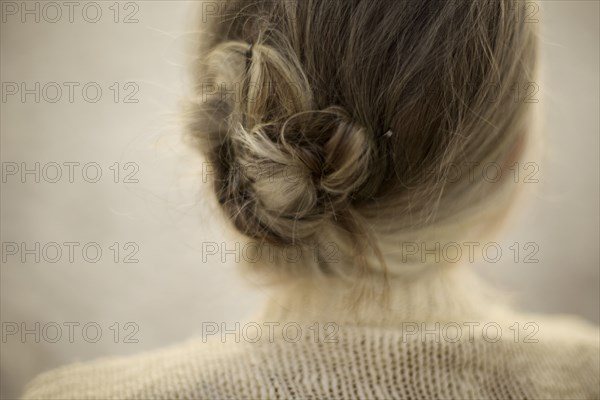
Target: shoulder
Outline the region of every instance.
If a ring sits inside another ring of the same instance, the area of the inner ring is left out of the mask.
[[[87,362],[82,362],[69,365],[44,373],[35,378],[26,388],[23,399],[111,399],[124,398],[139,399],[162,398],[176,398],[183,393],[197,391],[199,386],[203,386],[204,376],[201,372],[206,369],[206,364],[213,364],[231,353],[227,349],[235,351],[233,347],[221,348],[217,345],[209,346],[198,340],[191,340],[181,344],[133,356],[123,357],[109,357]]]
[[[445,343],[440,347],[462,360],[462,364],[463,376],[472,376],[462,382],[474,381],[482,383],[488,381],[485,385],[475,387],[484,391],[487,397],[493,397],[494,393],[505,392],[503,397],[553,399],[559,398],[580,399],[600,398],[600,332],[598,328],[579,318],[566,315],[551,316],[534,314],[521,314],[515,313],[500,317],[495,321],[479,321],[473,331],[472,337],[467,337],[465,329],[459,343]]]
[[[530,315],[526,318],[531,322],[527,327],[529,336],[535,331],[537,337],[535,341],[520,339],[520,357],[531,366],[532,376],[536,377],[541,393],[548,398],[600,398],[600,332],[597,327],[577,317],[565,315],[552,316]]]

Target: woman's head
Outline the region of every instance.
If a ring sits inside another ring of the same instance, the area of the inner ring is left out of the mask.
[[[196,65],[195,96],[190,105],[190,129],[215,171],[214,188],[223,210],[243,234],[266,245],[312,248],[334,243],[342,259],[360,261],[336,265],[310,256],[291,267],[305,268],[312,263],[318,271],[353,270],[353,266],[377,268],[382,260],[381,244],[401,240],[453,239],[466,231],[465,216],[498,214],[499,200],[515,182],[506,177],[510,165],[524,156],[530,133],[529,103],[517,94],[535,79],[536,41],[535,25],[525,22],[526,4],[517,1],[313,0],[249,0],[212,3],[203,9],[207,22]],[[505,175],[492,183],[481,171],[493,164]],[[375,254],[378,263],[366,261]]]

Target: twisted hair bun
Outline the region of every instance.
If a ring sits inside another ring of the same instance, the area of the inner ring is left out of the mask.
[[[364,197],[361,193],[370,175],[375,143],[366,128],[356,123],[348,112],[338,105],[319,110],[314,108],[310,85],[297,60],[288,58],[270,46],[253,44],[251,60],[245,58],[249,44],[242,42],[226,42],[214,49],[206,58],[206,76],[212,76],[212,82],[235,82],[233,96],[226,96],[226,86],[218,86],[206,99],[203,116],[198,115],[196,120],[208,134],[201,137],[207,142],[203,145],[210,148],[209,156],[219,166],[215,182],[218,199],[238,229],[250,237],[281,245],[315,243],[324,225],[335,219],[342,221],[351,218],[353,202]],[[234,76],[226,77],[222,66],[236,64]]]
[[[381,8],[370,0],[334,0],[321,2],[236,0],[241,7],[223,7],[223,13],[207,23],[208,34],[203,36],[196,68],[195,97],[190,103],[190,129],[214,170],[214,190],[226,215],[242,233],[263,243],[307,246],[333,239],[347,258],[343,268],[375,266],[366,260],[375,254],[384,265],[379,249],[387,239],[439,240],[442,232],[463,232],[468,220],[490,221],[498,212],[500,199],[508,198],[510,179],[502,179],[492,188],[482,172],[490,162],[507,169],[524,155],[528,145],[531,102],[515,101],[514,87],[525,88],[534,80],[537,44],[534,24],[525,24],[521,17],[527,5],[500,0],[485,2],[442,2],[431,8],[429,2],[389,2]],[[333,269],[319,261],[319,269]]]
[[[347,114],[339,108],[331,107],[326,110],[294,115],[281,126],[260,126],[248,131],[240,125],[231,129],[231,144],[237,168],[232,169],[233,179],[224,181],[220,199],[221,203],[233,207],[231,211],[239,228],[255,237],[263,237],[273,242],[286,244],[301,243],[314,239],[322,224],[348,211],[355,196],[369,176],[369,166],[372,155],[372,144],[363,127],[354,125]],[[249,197],[243,200],[237,195],[240,187],[247,191]],[[237,212],[243,205],[240,200],[250,202],[242,212]]]

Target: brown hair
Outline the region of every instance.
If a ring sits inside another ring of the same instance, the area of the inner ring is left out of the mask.
[[[537,48],[536,26],[524,20],[526,3],[505,0],[471,1],[363,0],[245,0],[214,3],[219,11],[206,22],[195,66],[194,94],[188,109],[189,127],[199,147],[215,168],[214,191],[226,215],[242,233],[265,244],[280,246],[296,245],[307,248],[334,242],[344,259],[336,265],[323,259],[306,259],[289,267],[313,265],[315,271],[348,273],[353,270],[377,269],[385,264],[381,251],[382,243],[391,238],[439,238],[446,230],[465,231],[465,217],[496,212],[511,180],[506,178],[491,187],[478,172],[485,163],[503,165],[524,155],[530,133],[529,103],[514,98],[514,89],[534,80]]]

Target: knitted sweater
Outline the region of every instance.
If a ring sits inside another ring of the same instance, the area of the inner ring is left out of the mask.
[[[202,336],[172,347],[132,357],[118,357],[68,366],[40,375],[28,387],[23,399],[184,399],[341,398],[421,399],[428,398],[467,399],[596,399],[600,397],[600,355],[598,330],[574,318],[566,317],[552,318],[519,314],[493,300],[494,296],[471,276],[453,271],[421,274],[418,278],[392,279],[389,302],[365,300],[357,304],[350,303],[344,285],[325,281],[298,282],[274,292],[266,309],[254,318],[236,325],[205,324]]]

